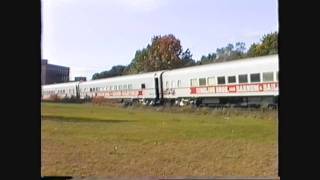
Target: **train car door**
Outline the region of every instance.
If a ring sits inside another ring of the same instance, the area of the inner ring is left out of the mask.
[[[155,90],[156,100],[159,100],[159,81],[158,77],[155,77],[154,81],[155,80],[154,84],[155,82]]]
[[[78,83],[76,86],[76,98],[79,99],[80,97],[80,89]]]

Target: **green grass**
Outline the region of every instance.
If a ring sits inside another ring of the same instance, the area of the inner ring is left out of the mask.
[[[142,107],[131,107],[125,108],[113,106],[100,106],[89,104],[70,104],[42,103],[42,175],[60,175],[131,176],[189,176],[193,175],[202,176],[234,175],[243,176],[277,176],[277,112],[248,111],[232,110],[215,111],[207,109],[193,110],[186,108],[173,109]]]

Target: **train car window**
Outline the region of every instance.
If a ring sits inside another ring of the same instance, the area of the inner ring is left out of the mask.
[[[258,73],[253,73],[255,74],[250,74],[250,82],[260,82],[260,74]]]
[[[208,77],[207,79],[208,85],[215,85],[216,83],[215,82],[215,78],[213,77]]]
[[[122,85],[119,85],[118,88],[120,90],[122,90]]]
[[[197,85],[197,79],[191,79],[190,82],[190,86],[192,87],[196,87]]]
[[[90,88],[90,92],[92,92],[92,88]]]
[[[177,85],[177,87],[181,87],[181,80],[178,80]]]
[[[239,83],[248,83],[248,78],[247,74],[240,74],[242,75],[238,75],[238,79]]]
[[[166,88],[169,88],[169,83],[170,82],[166,81]]]
[[[126,90],[127,89],[127,85],[125,85],[127,84],[123,85],[123,89]]]
[[[206,86],[206,78],[199,78],[199,86]]]
[[[228,83],[236,83],[236,76],[228,76]]]
[[[264,72],[263,75],[263,82],[267,82],[275,80],[274,79],[274,77],[273,72]]]
[[[132,85],[130,84],[128,84],[128,89],[132,89]]]
[[[225,77],[223,76],[217,78],[217,83],[220,84],[225,84]]]
[[[146,88],[144,83],[142,84],[141,85],[141,89],[145,89]]]
[[[115,90],[117,90],[117,86],[115,84],[114,89]]]
[[[171,88],[175,88],[175,81],[171,81]]]

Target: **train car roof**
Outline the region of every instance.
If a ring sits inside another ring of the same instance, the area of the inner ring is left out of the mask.
[[[70,86],[79,84],[79,82],[67,82],[63,83],[59,83],[53,84],[42,85],[42,87],[48,88],[61,87]]]
[[[252,57],[240,59],[230,60],[232,61],[221,62],[211,63],[209,64],[199,65],[188,67],[174,69],[170,70],[166,70],[166,73],[177,72],[181,72],[188,71],[197,70],[200,68],[205,68],[222,67],[227,65],[228,66],[232,65],[231,66],[239,64],[241,64],[249,62],[260,62],[260,60],[271,60],[276,58],[278,61],[278,54],[274,54],[276,55],[269,55],[256,57]]]
[[[79,83],[85,85],[87,84],[96,83],[107,81],[111,81],[124,80],[128,80],[137,78],[146,77],[154,77],[154,75],[160,73],[164,71],[153,71],[155,72],[151,72],[136,74],[126,75],[111,77],[99,79],[93,80],[83,82]]]

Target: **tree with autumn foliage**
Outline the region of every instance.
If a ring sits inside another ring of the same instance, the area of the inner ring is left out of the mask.
[[[160,36],[155,36],[152,38],[151,45],[149,44],[141,50],[137,50],[134,57],[126,70],[126,74],[132,74],[144,72],[148,72],[161,70],[168,69],[172,69],[181,67],[194,65],[195,61],[192,59],[192,55],[189,49],[183,52],[182,47],[179,40],[174,35],[170,34],[168,35]]]
[[[182,47],[179,39],[175,38],[175,36],[171,34],[168,35],[160,36],[155,36],[152,40],[151,49],[150,47],[148,62],[147,60],[148,71],[154,71],[166,69],[172,69],[184,66],[179,56],[182,52]]]

